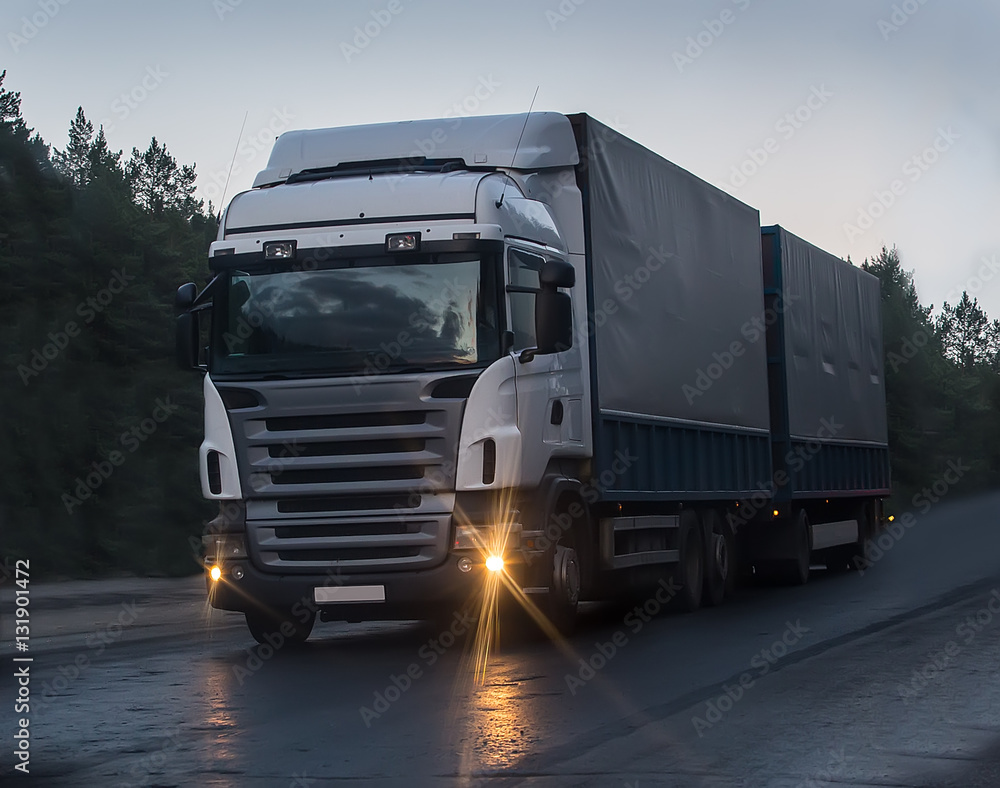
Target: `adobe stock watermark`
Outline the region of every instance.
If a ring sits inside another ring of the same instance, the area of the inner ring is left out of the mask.
[[[738,359],[745,355],[748,347],[758,342],[766,336],[766,332],[791,305],[801,299],[782,293],[777,298],[774,305],[766,308],[760,316],[755,316],[744,322],[740,329],[740,334],[744,339],[734,339],[728,347],[720,351],[713,352],[712,361],[704,367],[697,369],[692,382],[682,384],[681,391],[690,406],[696,399],[702,396],[735,365]]]
[[[453,613],[451,624],[422,645],[417,652],[417,659],[398,672],[389,674],[384,688],[373,692],[371,706],[363,705],[358,710],[366,728],[371,728],[372,724],[379,719],[414,686],[414,683],[425,675],[425,668],[430,668],[454,646],[462,642],[464,637],[475,625],[476,617],[472,611],[475,606],[475,601]]]
[[[846,426],[837,422],[834,416],[822,418],[817,429],[816,437],[805,440],[787,451],[783,459],[788,469],[780,468],[774,472],[771,479],[774,488],[783,488],[792,481],[792,474],[798,474],[821,452],[825,441],[834,440]],[[773,505],[773,498],[768,485],[760,483],[756,492],[737,504],[738,512],[728,511],[726,518],[727,524],[735,534],[740,527],[749,523],[761,512],[770,510]]]
[[[261,155],[269,155],[276,138],[291,127],[291,122],[296,116],[286,107],[279,108],[273,107],[269,117],[255,132],[243,135],[238,142],[236,156],[230,165],[212,170],[203,177],[209,182],[201,189],[206,199],[217,203],[223,198],[226,185],[232,177],[236,177],[244,173],[248,167]]]
[[[127,274],[124,268],[112,272],[112,276],[107,285],[77,305],[74,313],[82,319],[82,325],[73,320],[67,321],[62,328],[47,335],[48,342],[39,347],[34,348],[27,363],[18,364],[16,371],[26,387],[33,378],[39,376],[81,333],[82,326],[90,325],[96,320],[97,316],[105,311],[117,295],[124,291],[135,279],[134,275]]]
[[[159,88],[170,74],[164,71],[160,65],[147,66],[144,75],[128,90],[123,92],[111,102],[110,110],[118,121],[124,121]],[[107,132],[115,131],[115,124],[110,117],[106,117],[101,120],[101,124]]]
[[[969,277],[963,285],[950,290],[943,300],[947,303],[955,303],[961,300],[962,293],[968,293],[970,297],[977,296],[1000,272],[1000,262],[995,254],[990,257],[984,255],[981,259],[981,264],[976,273]]]
[[[36,38],[39,34],[60,12],[72,0],[39,0],[36,4],[39,9],[28,16],[22,16],[20,29],[8,31],[8,40],[15,54],[32,40]]]
[[[685,69],[690,66],[712,46],[738,18],[738,14],[730,8],[725,8],[717,17],[702,20],[702,29],[695,34],[686,38],[684,50],[675,50],[672,56],[679,73],[683,73]],[[739,12],[744,12],[751,6],[751,0],[730,0]]]
[[[884,558],[918,521],[913,512],[907,511],[890,521],[878,536],[869,538],[866,543],[864,555],[855,556],[854,565],[859,577]],[[913,495],[910,505],[922,515],[928,514],[972,468],[962,462],[961,458],[948,460],[946,468],[934,482]]]
[[[177,753],[181,747],[180,728],[174,728],[162,739],[160,747],[155,751],[144,756],[130,765],[128,770],[129,780],[121,783],[116,783],[116,788],[138,788],[149,785],[149,778],[154,775],[161,774],[168,761],[168,755]]]
[[[587,0],[562,0],[557,5],[546,10],[545,17],[552,31],[555,32],[559,26],[567,21]]]
[[[440,329],[427,318],[432,315],[445,315],[457,313],[460,299],[464,294],[458,279],[446,280],[440,295],[428,302],[424,310],[411,312],[407,320],[408,329],[401,329],[391,340],[381,342],[376,350],[372,351],[365,360],[363,369],[358,375],[354,375],[349,379],[356,393],[360,392],[365,384],[387,372],[403,358],[407,350],[420,340],[429,338]]]
[[[854,222],[845,222],[842,228],[848,241],[852,243],[873,227],[878,219],[882,218],[899,200],[915,184],[948,152],[961,137],[951,126],[945,128],[939,128],[936,136],[927,147],[908,158],[901,166],[901,177],[895,178],[884,188],[873,191],[873,201],[858,209],[857,217]]]
[[[243,0],[212,0],[212,6],[219,20],[223,22],[227,15],[234,12],[238,7],[242,5]]]
[[[922,7],[927,4],[928,0],[903,0],[903,2],[893,4],[891,8],[892,13],[886,18],[881,18],[877,21],[876,25],[884,41],[888,41],[894,34],[899,32]]]
[[[595,306],[594,310],[588,313],[586,325],[577,327],[575,331],[575,341],[582,346],[613,316],[617,313],[622,305],[627,303],[653,279],[653,275],[662,269],[672,256],[661,243],[660,248],[648,247],[648,254],[644,261],[616,281],[613,286],[615,297],[610,297]]]
[[[729,182],[733,188],[738,189],[745,185],[755,175],[781,150],[782,144],[791,140],[834,96],[833,92],[827,89],[823,83],[819,87],[811,86],[810,91],[805,100],[792,110],[783,114],[774,124],[773,129],[778,136],[769,136],[757,147],[746,148],[747,157],[741,163],[732,167]]]
[[[846,755],[844,748],[838,751],[830,750],[826,767],[816,774],[808,777],[798,784],[797,788],[826,788],[839,777],[843,774],[850,759]]]
[[[770,645],[756,653],[750,660],[750,668],[755,670],[742,672],[733,685],[723,683],[721,694],[706,701],[703,716],[694,715],[691,719],[692,724],[699,737],[703,737],[705,733],[721,721],[746,695],[755,685],[758,680],[768,674],[811,630],[798,619],[794,622],[787,621],[783,634]]]
[[[273,631],[264,634],[265,643],[258,643],[254,647],[246,649],[247,657],[242,665],[233,665],[232,671],[240,686],[263,668],[265,664],[290,643],[300,644],[299,640],[293,640],[296,627],[292,620],[284,619]],[[295,620],[304,625],[313,617],[319,615],[319,606],[311,595],[301,597],[293,604],[288,612]],[[327,570],[321,587],[344,586],[345,580],[338,570]]]
[[[408,156],[400,161],[396,172],[390,174],[389,189],[394,192],[402,177],[413,167],[420,164],[426,159],[434,158],[448,142],[452,134],[463,125],[464,119],[474,116],[486,101],[493,97],[502,84],[492,74],[480,75],[473,89],[462,98],[456,101],[442,113],[445,123],[434,127],[426,136],[413,139],[413,147]],[[476,164],[486,164],[490,162],[476,160]]]
[[[955,627],[955,639],[950,639],[941,647],[930,654],[924,664],[914,669],[908,682],[898,684],[897,690],[905,705],[918,698],[932,683],[941,679],[945,671],[954,666],[962,654],[982,632],[993,625],[995,620],[1000,614],[1000,589],[994,588],[983,607],[974,613],[969,615]]]
[[[125,631],[134,625],[140,616],[139,607],[134,599],[127,603],[122,603],[116,617],[100,628],[85,637],[85,641],[88,651],[82,651],[76,654],[71,661],[59,665],[55,670],[56,676],[50,681],[43,681],[37,709],[41,711],[55,701],[59,694],[64,692],[93,666],[92,660],[101,655],[124,636]]]
[[[172,403],[169,395],[164,398],[157,398],[151,414],[120,435],[119,442],[124,451],[112,450],[103,459],[92,462],[88,475],[76,478],[76,484],[72,493],[62,493],[61,500],[68,514],[72,514],[73,509],[92,497],[125,461],[129,455],[135,452],[179,409],[179,405]]]
[[[886,363],[891,367],[893,372],[898,372],[900,368],[904,366],[917,357],[920,351],[927,346],[930,341],[930,334],[919,328],[912,336],[903,338],[900,344],[899,352],[889,350],[886,354]]]
[[[579,496],[584,503],[591,506],[600,501],[603,491],[609,488],[631,468],[639,459],[639,455],[632,455],[630,451],[616,449],[610,466],[581,486]],[[552,546],[558,544],[562,535],[571,529],[574,523],[578,522],[586,515],[586,510],[580,500],[573,500],[568,506],[565,512],[551,514],[541,536],[535,540],[536,549],[544,552]],[[525,556],[526,563],[532,563],[535,553]]]
[[[630,641],[626,628],[633,637],[637,636],[647,624],[659,615],[681,589],[672,576],[668,579],[661,579],[655,591],[641,604],[637,605],[624,616],[621,627],[612,634],[608,640],[595,642],[593,651],[588,655],[579,659],[575,672],[564,674],[564,681],[573,696],[610,663]]]
[[[394,20],[405,8],[400,0],[389,0],[384,8],[371,10],[368,15],[372,18],[355,27],[353,31],[354,35],[350,42],[341,40],[340,49],[347,63],[362,53]]]

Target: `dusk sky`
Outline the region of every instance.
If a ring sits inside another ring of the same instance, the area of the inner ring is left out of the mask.
[[[914,270],[922,302],[936,306],[969,288],[993,317],[1000,317],[1000,8],[996,0],[842,0],[836,3],[781,0],[721,0],[690,2],[576,0],[479,2],[397,0],[266,3],[262,0],[186,0],[142,4],[120,0],[5,0],[0,16],[7,89],[21,91],[24,118],[49,143],[60,149],[78,105],[96,125],[103,123],[113,149],[145,148],[154,134],[181,163],[197,163],[199,194],[218,205],[245,114],[246,121],[226,199],[246,188],[265,163],[275,135],[284,130],[469,114],[524,113],[537,86],[536,110],[588,113],[760,210],[762,223],[776,223],[840,256],[859,263],[885,245],[898,245],[905,267]]]

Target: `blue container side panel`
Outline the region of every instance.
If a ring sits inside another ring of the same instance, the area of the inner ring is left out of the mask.
[[[763,491],[771,496],[771,448],[768,433],[715,426],[696,426],[659,419],[602,414],[597,419],[597,450],[595,458],[595,477],[604,501],[674,501],[739,500]]]
[[[888,446],[841,443],[822,443],[816,440],[792,439],[789,455],[785,464],[792,484],[788,485],[793,499],[882,495],[889,495],[891,486]]]

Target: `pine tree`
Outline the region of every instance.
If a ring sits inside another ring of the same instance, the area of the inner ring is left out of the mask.
[[[154,136],[147,150],[141,153],[137,148],[133,148],[131,157],[125,168],[126,177],[137,205],[154,214],[161,214],[167,211],[180,212],[186,219],[201,211],[203,202],[194,198],[196,173],[194,166],[185,165],[178,167],[176,160],[167,150],[165,144],[159,144]]]
[[[92,141],[94,133],[93,124],[87,120],[82,107],[78,107],[76,115],[70,125],[68,135],[69,141],[65,151],[53,150],[53,163],[57,171],[61,173],[70,183],[79,188],[84,187],[89,181],[90,177]]]
[[[982,364],[990,364],[991,325],[988,317],[975,298],[970,299],[967,292],[963,292],[961,299],[954,307],[945,302],[935,325],[945,356],[959,366],[967,369]]]
[[[3,83],[6,76],[6,69],[0,75],[0,126],[12,136],[22,141],[27,141],[31,131],[26,125],[21,115],[21,99],[20,92],[12,92],[3,88]]]

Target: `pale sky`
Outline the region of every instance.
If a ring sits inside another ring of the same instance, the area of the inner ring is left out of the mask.
[[[526,112],[537,85],[536,110],[588,113],[760,210],[763,224],[777,223],[836,254],[859,263],[885,245],[898,245],[905,267],[914,269],[921,301],[937,305],[969,288],[993,317],[1000,317],[1000,7],[997,0],[901,0],[654,2],[650,0],[509,0],[505,2],[409,0],[266,2],[262,0],[180,0],[138,3],[121,0],[4,0],[0,16],[0,68],[8,71],[5,88],[21,91],[25,119],[54,147],[64,147],[67,128],[79,104],[96,126],[103,121],[113,149],[145,148],[154,134],[181,163],[197,163],[199,193],[218,204],[245,114],[247,119],[227,197],[249,187],[281,130],[470,114]]]

